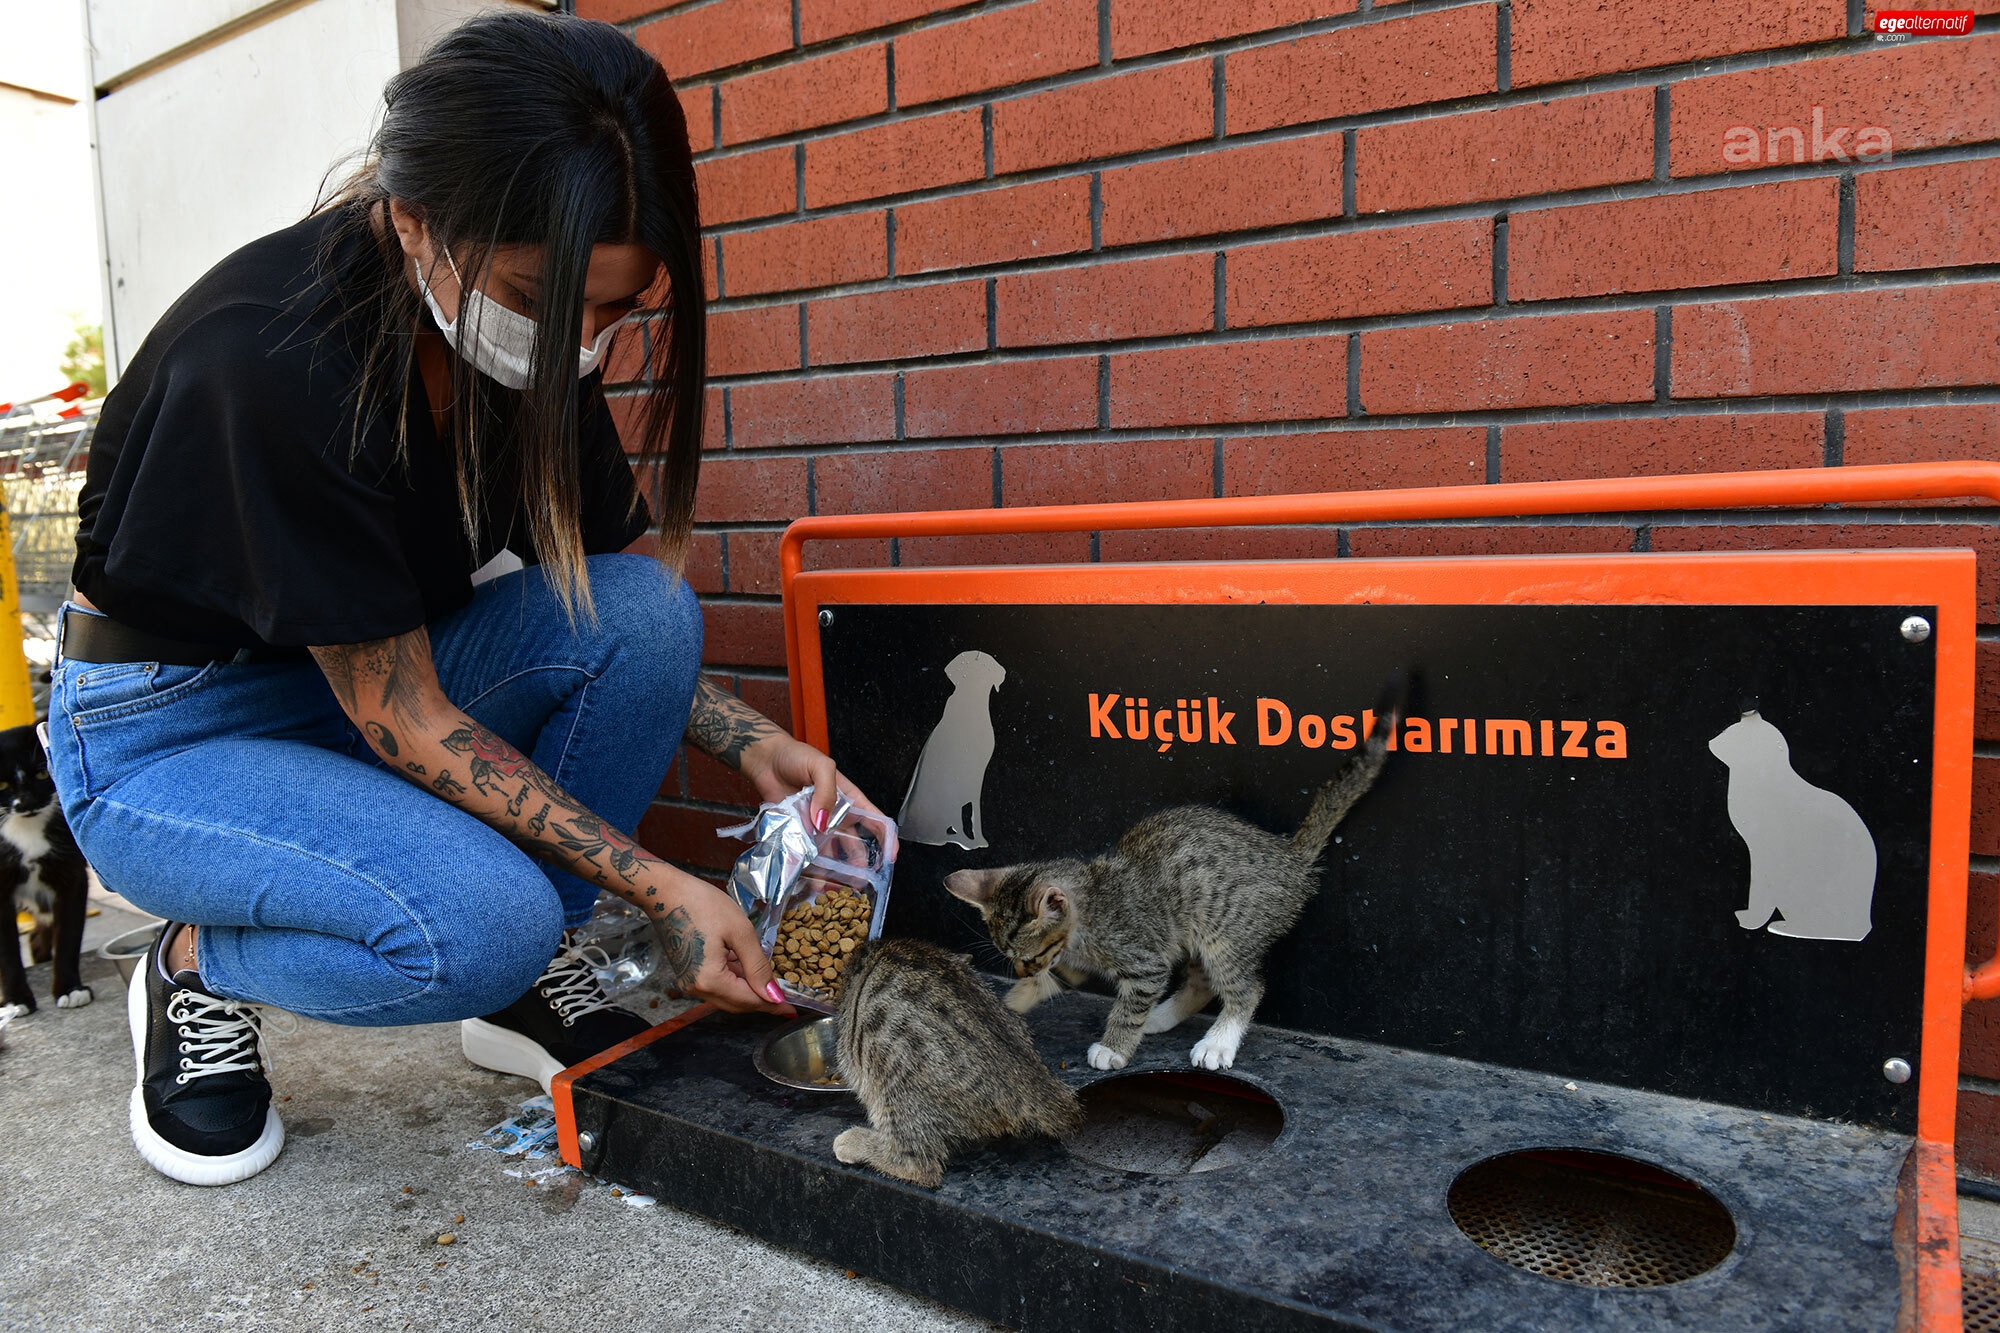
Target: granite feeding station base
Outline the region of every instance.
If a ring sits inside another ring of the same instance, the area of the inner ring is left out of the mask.
[[[1383,681],[1402,672],[1410,687],[1384,772],[1320,856],[1321,888],[1266,960],[1259,1017],[1227,1077],[1188,1065],[1206,1016],[1147,1039],[1124,1071],[1087,1068],[1109,999],[1070,991],[1028,1017],[1042,1056],[1084,1099],[1086,1126],[1067,1142],[1002,1143],[960,1155],[934,1191],[837,1163],[832,1140],[864,1115],[849,1095],[779,1087],[752,1064],[772,1021],[698,1010],[558,1079],[555,1098],[566,1160],[697,1213],[1014,1328],[1062,1333],[1109,1329],[1956,1330],[1961,1326],[1953,1146],[1961,1004],[2000,993],[2000,962],[1964,968],[1977,578],[1973,551],[1846,551],[806,569],[804,546],[949,536],[1717,510],[2000,495],[2000,464],[1938,464],[1226,500],[801,519],[780,544],[793,719],[866,792],[910,797],[886,933],[929,939],[1003,973],[975,911],[941,889],[949,872],[1109,849],[1141,815],[1199,802],[1287,831],[1369,724]]]
[[[1003,1144],[956,1158],[934,1192],[836,1162],[832,1138],[866,1118],[850,1095],[791,1091],[761,1077],[751,1059],[774,1020],[709,1012],[572,1081],[565,1159],[696,1213],[1014,1328],[1085,1333],[1110,1329],[1689,1330],[1894,1328],[1899,1307],[1898,1181],[1913,1140],[1897,1133],[1751,1111],[1258,1025],[1227,1077],[1189,1071],[1185,1052],[1207,1020],[1147,1041],[1126,1071],[1097,1073],[1079,1058],[1101,1030],[1109,1000],[1079,992],[1048,1003],[1030,1017],[1043,1057],[1085,1095],[1090,1120],[1072,1143]]]

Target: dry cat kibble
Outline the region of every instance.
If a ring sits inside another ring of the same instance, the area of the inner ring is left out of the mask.
[[[848,956],[867,939],[873,907],[866,893],[838,887],[822,894],[816,901],[795,903],[785,914],[779,925],[773,951],[774,967],[786,985],[818,995],[837,997]]]

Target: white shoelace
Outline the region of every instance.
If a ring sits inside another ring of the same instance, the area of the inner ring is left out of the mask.
[[[263,1031],[267,1015],[261,1008],[241,1001],[227,1000],[186,989],[176,989],[168,1003],[166,1014],[181,1039],[180,1072],[175,1075],[175,1084],[183,1086],[197,1078],[232,1072],[255,1072],[272,1064]],[[279,1032],[296,1030],[296,1019],[288,1026],[273,1026]]]
[[[599,981],[599,969],[610,970],[611,962],[604,950],[594,945],[576,945],[567,939],[538,982],[539,994],[550,1001],[566,1027],[572,1026],[576,1019],[593,1012],[614,1007]]]

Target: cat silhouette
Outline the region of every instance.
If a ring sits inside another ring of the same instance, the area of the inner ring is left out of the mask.
[[[1729,768],[1727,808],[1731,823],[1750,849],[1751,877],[1748,908],[1735,913],[1740,926],[1753,931],[1769,924],[1769,933],[1808,939],[1858,941],[1869,935],[1877,861],[1876,845],[1863,820],[1843,798],[1811,784],[1792,769],[1784,733],[1753,710],[1709,741],[1708,749]]]
[[[980,804],[985,772],[994,750],[995,738],[989,711],[989,696],[1005,681],[1006,671],[991,655],[975,650],[959,653],[946,668],[946,676],[956,687],[921,752],[897,823],[902,840],[941,846],[951,843],[967,850],[986,848]]]

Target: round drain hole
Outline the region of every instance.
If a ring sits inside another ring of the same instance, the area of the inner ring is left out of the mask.
[[[1451,1187],[1446,1201],[1454,1222],[1469,1239],[1509,1265],[1558,1280],[1606,1289],[1658,1287],[1687,1280],[1720,1265],[1734,1247],[1737,1232],[1726,1207],[1695,1183],[1638,1160],[1583,1150],[1537,1150],[1487,1159],[1462,1172]]]
[[[1232,1077],[1191,1073],[1142,1073],[1116,1076],[1095,1083],[1079,1093],[1086,1117],[1082,1128],[1066,1142],[1074,1155],[1100,1166],[1165,1175],[1184,1175],[1216,1170],[1253,1159],[1269,1147],[1283,1129],[1284,1115],[1276,1102],[1254,1085]]]

